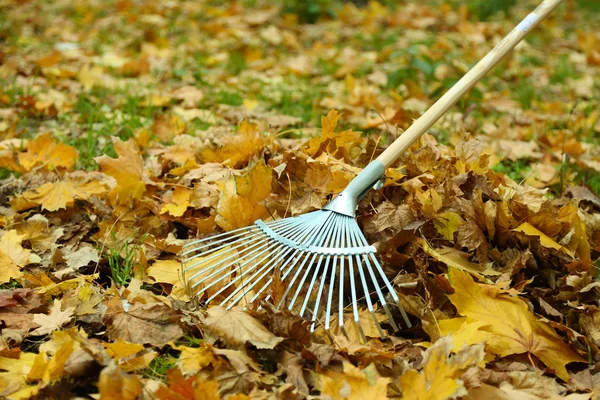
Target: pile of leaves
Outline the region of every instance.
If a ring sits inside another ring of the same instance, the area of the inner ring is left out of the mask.
[[[369,192],[359,204],[358,221],[397,290],[414,326],[380,338],[366,307],[359,311],[367,342],[348,326],[347,334],[318,327],[313,334],[307,322],[264,301],[260,309],[201,308],[182,281],[179,253],[187,241],[250,225],[255,219],[279,219],[320,209],[478,60],[534,6],[529,0],[485,18],[461,2],[425,1],[395,5],[315,2],[309,19],[275,2],[150,1],[5,1],[0,2],[0,319],[0,398],[200,399],[301,398],[346,399],[550,398],[589,399],[600,394],[600,311],[598,307],[600,239],[600,91],[593,77],[600,75],[600,35],[593,3],[563,6],[386,171],[384,188]]]

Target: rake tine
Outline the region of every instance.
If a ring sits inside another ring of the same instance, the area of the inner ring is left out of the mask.
[[[332,216],[334,216],[334,213],[328,212],[327,217],[317,232],[315,237],[308,242],[310,244],[316,244],[320,246],[323,244],[328,233],[331,228],[331,224],[327,223]],[[293,307],[303,285],[317,256],[317,253],[314,253],[304,275],[301,280],[293,297],[292,300],[288,306],[288,310],[292,310]],[[303,267],[308,259],[308,254],[307,254],[304,261],[301,266],[297,271],[293,279],[288,288],[284,294],[282,301],[286,298],[289,292],[292,288]]]
[[[381,337],[385,339],[385,335],[379,323],[375,314],[371,298],[369,289],[365,278],[363,269],[362,262],[358,253],[355,257],[357,266],[356,267],[358,271],[362,286],[369,313],[370,313],[374,321]],[[358,230],[358,226],[354,223],[350,232],[351,244],[353,246],[357,246],[358,242],[356,238],[356,230]]]
[[[354,275],[353,262],[353,258],[351,255],[348,259],[348,263],[350,283],[350,287],[352,302],[353,316],[353,320],[359,331],[364,341],[366,342],[366,338],[360,326],[359,319],[357,302],[356,293],[356,289]],[[346,240],[349,245],[350,243],[350,235],[349,230],[346,233]]]
[[[367,255],[363,254],[362,256],[364,263],[371,279],[371,283],[372,283],[378,296],[378,298],[386,314],[394,332],[397,332],[399,329],[393,317],[392,316],[386,301],[376,277],[372,269],[371,264]],[[358,245],[362,245],[367,241],[357,227],[353,232],[354,239]],[[387,278],[385,277],[384,282],[387,282]],[[362,267],[361,269],[361,279],[362,277]],[[368,302],[369,304],[370,300],[369,298]],[[377,324],[379,328],[379,323],[377,323]]]
[[[331,257],[326,257],[325,264],[317,295],[313,312],[311,327],[311,331],[314,331],[315,327],[315,322],[317,318],[320,304],[321,297],[326,279],[327,274]],[[340,223],[336,223],[338,224],[334,224],[334,229],[330,238],[329,246],[332,247],[337,245],[337,238],[339,235]],[[343,221],[344,217],[337,217]],[[332,256],[335,260],[336,255]]]
[[[267,255],[261,259],[258,263],[253,264],[250,268],[243,272],[237,277],[231,281],[222,288],[216,293],[207,300],[207,304],[226,289],[242,278],[248,272],[254,269],[258,265],[265,260],[271,256],[271,253],[267,253]],[[239,265],[234,269],[231,272],[237,271],[261,255],[265,253],[269,249],[263,251],[249,260],[247,260],[243,263]],[[226,273],[218,279],[212,282],[209,287],[221,281],[227,277],[228,273]],[[292,228],[287,228],[293,233],[298,229],[300,229],[300,225],[296,225]],[[270,243],[266,246],[275,245],[275,248],[281,244],[278,243]]]
[[[248,238],[247,234],[251,233],[250,237],[256,236],[262,232],[255,226],[251,226],[237,229],[233,231],[226,232],[191,242],[184,245],[184,248],[204,242],[208,243],[189,250],[183,251],[181,255],[184,256],[191,253],[197,253],[202,249],[209,246],[214,246],[220,243],[236,239],[232,242],[242,241]],[[296,223],[293,221],[285,220],[276,221],[277,224],[286,225]],[[229,244],[225,244],[208,251],[213,252],[218,250],[223,247],[225,247]],[[184,257],[184,261],[191,258],[196,258],[194,257]],[[213,240],[220,237],[223,238],[216,241]],[[233,235],[234,232],[240,232]],[[229,243],[230,246],[232,243]]]
[[[281,278],[283,282],[292,269],[295,264],[299,261],[302,256],[303,252],[301,250],[297,249],[291,257],[293,261],[289,265],[287,269],[284,266],[281,271],[282,276]],[[313,221],[309,221],[309,223],[303,234],[300,236],[300,240],[308,236],[313,230],[319,226],[320,219],[314,219]],[[269,278],[265,284],[259,290],[253,297],[250,301],[250,303],[254,302],[260,295],[272,282],[274,278]],[[267,295],[266,300],[271,299],[271,295]]]
[[[343,333],[346,337],[348,336],[344,326],[344,272],[345,270],[344,265],[345,257],[341,257],[340,272],[339,285],[340,283],[339,294],[339,306],[338,325]],[[342,246],[348,247],[349,245],[346,234],[345,234],[348,230],[349,223],[348,219],[344,219],[344,228],[342,236]]]
[[[399,298],[396,293],[391,287],[390,283],[385,276],[383,270],[376,257],[371,253],[371,258],[377,269],[379,273],[384,279],[384,281],[394,300],[401,313],[402,316],[408,328],[412,328],[412,324],[401,303]]]
[[[317,274],[320,269],[321,264],[323,260],[323,254],[320,254],[318,262],[315,267],[313,275],[304,301],[301,307],[299,314],[302,317],[305,311],[313,289]],[[328,242],[330,233],[335,225],[335,221],[338,219],[338,215],[335,213],[333,220],[328,225],[323,237],[321,246]],[[300,284],[292,302],[292,307],[295,302],[296,298],[298,295],[311,268],[309,268],[303,279]],[[317,255],[315,252],[315,256]]]
[[[329,286],[329,290],[326,309],[325,320],[325,328],[327,331],[330,327],[331,306],[333,297],[334,280],[336,276],[336,272],[337,266],[338,256],[334,254],[332,269]],[[340,224],[341,226],[339,230],[336,235],[334,246],[339,248],[341,245],[340,240],[342,233],[346,228],[347,224],[346,223],[347,219],[343,218]],[[338,257],[343,260],[343,256]],[[325,278],[322,279],[325,280]]]
[[[222,304],[230,300],[236,293],[242,289],[245,291],[235,300],[232,303],[228,308],[229,309],[243,298],[243,296],[255,286],[263,277],[277,266],[280,260],[284,258],[293,248],[282,246],[278,253],[264,266],[253,274],[248,280],[255,282],[250,285],[251,286],[242,285],[227,298]],[[290,237],[290,240],[297,240],[298,238],[303,236],[306,231],[310,230],[311,226],[305,226],[301,231]],[[260,277],[256,277],[260,272],[266,269]],[[261,293],[257,293],[250,302],[251,302]],[[256,266],[252,266],[249,270],[253,270]],[[294,255],[299,251],[297,248]],[[267,269],[271,265],[271,267]]]

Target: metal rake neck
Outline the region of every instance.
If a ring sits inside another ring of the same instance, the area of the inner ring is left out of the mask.
[[[380,161],[374,160],[365,167],[349,184],[341,193],[326,205],[323,209],[333,211],[337,213],[352,217],[356,216],[356,210],[358,201],[384,176],[385,171],[385,167]]]

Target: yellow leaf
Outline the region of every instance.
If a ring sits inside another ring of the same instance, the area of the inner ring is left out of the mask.
[[[54,332],[51,340],[43,344],[27,377],[28,380],[40,380],[45,385],[61,377],[64,373],[65,366],[69,358],[76,348],[80,346],[68,333],[64,332]]]
[[[450,241],[454,241],[454,234],[458,229],[458,227],[464,223],[464,221],[461,216],[456,213],[452,212],[446,212],[438,215],[433,221],[435,226],[438,231],[445,239]]]
[[[405,167],[400,167],[398,168],[387,168],[385,173],[385,177],[386,179],[384,185],[384,187],[391,186],[399,186],[399,181],[407,175],[401,172],[404,168]]]
[[[184,187],[176,186],[172,194],[171,202],[163,206],[161,210],[161,214],[168,213],[174,217],[178,217],[182,216],[190,205],[190,197],[193,192],[189,189]]]
[[[341,116],[334,108],[328,112],[327,116],[321,116],[321,123],[322,131],[320,137],[316,137],[310,140],[306,152],[313,157],[319,150],[322,144],[329,140],[335,140],[336,147],[344,147],[349,148],[350,144],[360,139],[360,132],[355,132],[350,129],[336,134],[334,131]]]
[[[245,119],[241,122],[237,132],[226,136],[220,139],[221,146],[217,149],[209,148],[204,149],[201,154],[205,162],[219,162],[226,166],[233,167],[238,167],[246,163],[256,154],[262,151],[266,145],[272,142],[272,137],[259,134],[258,125]]]
[[[13,278],[18,278],[22,276],[20,268],[25,266],[31,262],[32,253],[29,250],[22,248],[21,243],[24,238],[24,235],[18,235],[16,230],[11,230],[4,233],[4,234],[0,239],[0,283],[8,283]]]
[[[334,400],[361,400],[365,399],[374,400],[381,400],[388,399],[387,394],[387,386],[391,379],[380,377],[373,363],[363,370],[361,370],[348,362],[344,362],[343,369],[343,373],[329,370],[322,373],[317,374],[316,381],[316,385],[322,394]]]
[[[109,356],[118,361],[126,358],[138,353],[144,349],[144,345],[134,343],[130,343],[119,339],[112,343],[105,343],[103,344]]]
[[[19,165],[26,171],[30,171],[35,167],[40,167],[47,170],[53,170],[57,168],[63,168],[67,170],[72,170],[78,159],[78,153],[76,149],[63,143],[57,143],[49,132],[38,136],[27,145],[27,152],[18,154]]]
[[[436,249],[431,248],[426,241],[422,241],[422,247],[425,252],[437,260],[445,264],[449,267],[460,269],[474,274],[478,276],[489,276],[500,275],[500,273],[490,268],[468,261],[469,254],[453,248],[447,247],[443,247]]]
[[[130,375],[124,372],[115,364],[112,363],[101,371],[98,386],[101,400],[136,400],[142,392],[142,386],[138,378],[134,375]]]
[[[184,283],[183,282],[181,272],[181,263],[174,260],[159,260],[147,269],[147,275],[154,278],[155,282],[162,283],[167,283],[173,285],[171,296],[178,300],[187,301],[189,300]]]
[[[591,250],[587,234],[585,221],[578,215],[576,213],[573,226],[573,233],[566,247],[570,251],[574,254],[582,261],[591,261]]]
[[[112,205],[129,203],[131,199],[141,199],[146,190],[146,186],[143,174],[143,161],[142,157],[136,148],[135,141],[132,139],[126,142],[121,141],[118,137],[112,137],[112,141],[118,158],[114,159],[105,155],[95,158],[100,168],[100,171],[116,179],[117,183],[116,187],[112,189],[109,195]]]
[[[272,171],[262,160],[252,165],[245,174],[238,176],[233,176],[226,181],[225,186],[220,194],[217,209],[217,215],[215,222],[222,228],[228,231],[247,226],[256,220],[268,215],[264,206],[258,203],[267,197],[271,192]]]
[[[35,363],[37,354],[25,352],[21,352],[18,359],[9,358],[0,356],[0,394],[9,398],[30,398],[27,396],[15,397],[15,391],[24,394],[30,391],[35,391],[38,386],[28,386],[27,374],[34,364]]]
[[[556,332],[548,324],[538,321],[525,302],[520,299],[500,292],[499,286],[476,284],[470,274],[451,267],[449,274],[450,282],[455,291],[449,298],[456,308],[459,314],[466,317],[466,324],[485,324],[479,326],[475,333],[467,326],[460,325],[462,330],[460,335],[456,332],[452,333],[458,339],[470,344],[487,341],[486,347],[495,354],[504,357],[512,354],[531,353],[536,356],[549,367],[553,369],[559,378],[568,382],[569,378],[565,365],[571,362],[583,362],[584,360],[568,346]],[[447,328],[445,333],[450,333]]]
[[[539,237],[541,245],[548,248],[552,248],[557,250],[561,250],[570,255],[573,256],[573,253],[569,250],[557,243],[552,239],[527,222],[520,225],[512,231],[523,233],[528,236],[535,236]]]
[[[460,378],[464,371],[470,367],[478,364],[484,357],[483,345],[465,347],[453,357],[449,357],[452,347],[452,340],[451,336],[445,336],[434,343],[424,354],[422,363],[423,369],[420,373],[415,369],[407,370],[400,378],[404,398],[414,400],[442,400],[460,397],[467,394],[463,383]]]
[[[89,199],[92,195],[105,193],[108,189],[99,182],[95,181],[84,183],[68,180],[63,180],[53,183],[49,182],[32,191],[28,191],[24,193],[13,202],[13,207],[18,211],[25,210],[36,206],[41,205],[42,210],[54,211],[73,206],[76,199],[85,200]]]
[[[184,375],[193,375],[216,360],[211,349],[204,346],[196,348],[193,348],[185,346],[179,346],[174,349],[181,351],[177,364]]]

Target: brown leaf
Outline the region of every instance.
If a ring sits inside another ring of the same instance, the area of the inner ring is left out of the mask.
[[[114,313],[112,315],[107,312],[106,316],[108,329],[108,335],[111,340],[123,340],[132,343],[146,344],[147,343],[156,346],[161,346],[179,338],[183,336],[183,332],[178,323],[179,318],[179,314],[174,310],[164,304],[156,303],[145,304],[141,303],[130,304],[126,302],[124,307],[121,303],[120,299],[114,298],[119,304],[113,307]]]
[[[205,330],[214,343],[218,338],[226,341],[229,345],[243,349],[247,341],[248,342],[260,349],[272,349],[284,339],[266,330],[258,320],[242,310],[235,308],[231,310],[227,310],[221,307],[211,307],[207,313],[207,317],[204,322]]]

